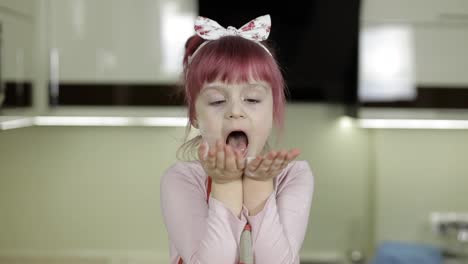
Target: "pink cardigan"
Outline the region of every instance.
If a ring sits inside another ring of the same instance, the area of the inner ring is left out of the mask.
[[[185,264],[205,264],[218,263],[234,264],[239,262],[239,243],[241,234],[247,221],[251,226],[254,259],[256,264],[267,264],[299,263],[299,252],[303,242],[307,227],[312,200],[314,183],[313,175],[309,165],[306,161],[292,161],[275,179],[275,190],[268,199],[263,210],[254,216],[249,216],[248,209],[244,206],[239,219],[221,202],[210,196],[207,205],[207,177],[199,161],[190,162],[178,162],[167,169],[161,179],[160,190],[160,198],[163,217],[168,233],[170,245],[170,264],[177,264],[180,255],[183,259]]]

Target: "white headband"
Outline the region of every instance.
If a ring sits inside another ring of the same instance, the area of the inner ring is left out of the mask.
[[[268,54],[272,55],[270,52],[260,41],[266,40],[268,38],[271,28],[271,20],[270,15],[264,15],[252,20],[238,29],[234,27],[230,26],[227,29],[221,26],[215,21],[205,17],[199,16],[196,18],[194,28],[197,35],[204,39],[209,41],[203,42],[197,49],[188,59],[189,65],[193,58],[203,46],[204,46],[211,40],[215,40],[225,36],[239,36],[249,40],[253,41],[258,44],[268,52]]]

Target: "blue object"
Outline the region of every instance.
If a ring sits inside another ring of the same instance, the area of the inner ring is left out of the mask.
[[[441,250],[435,247],[427,245],[417,244],[407,242],[385,241],[379,246],[373,259],[370,263],[373,264],[442,264],[443,260]]]

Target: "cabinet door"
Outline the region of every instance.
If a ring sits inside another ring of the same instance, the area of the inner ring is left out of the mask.
[[[428,86],[468,88],[468,25],[464,26],[442,26],[420,27],[415,27],[414,31],[415,37],[416,80],[419,85]]]
[[[195,0],[141,0],[137,1],[119,0],[49,0],[50,24],[50,51],[51,105],[124,106],[142,106],[181,105],[183,101],[177,91],[177,86],[182,69],[182,63],[185,41],[194,34],[193,25],[196,15]]]
[[[408,24],[404,25],[380,24],[364,26],[361,31],[360,52],[360,85],[359,90],[360,98],[364,101],[406,101],[417,100],[418,92],[426,92],[430,89],[432,93],[441,93],[443,88],[447,91],[453,91],[458,94],[468,89],[468,26],[420,25]]]
[[[450,0],[419,0],[401,1],[368,0],[364,1],[361,32],[364,36],[370,32],[375,32],[376,38],[370,38],[372,42],[366,41],[366,37],[361,38],[360,49],[360,78],[359,93],[360,101],[364,106],[402,108],[425,108],[468,109],[468,47],[468,1]],[[380,73],[381,79],[378,74],[373,77],[372,73]],[[372,54],[372,50],[380,51]],[[368,61],[375,64],[370,65]]]
[[[60,82],[133,82],[148,83],[175,82],[180,75],[184,43],[189,36],[193,34],[193,22],[195,18],[194,1],[144,0],[135,1],[121,0],[74,0],[70,1],[50,0],[50,17],[51,21],[50,36],[50,46],[58,65],[58,77]]]
[[[33,66],[34,30],[35,17],[33,12],[35,1],[2,1],[0,4],[0,74],[1,78],[0,95],[0,106],[3,100],[3,107],[15,107],[32,106],[32,101]]]
[[[369,22],[398,22],[421,23],[461,22],[468,22],[468,1],[464,0],[366,0],[363,2],[362,15],[362,20]]]

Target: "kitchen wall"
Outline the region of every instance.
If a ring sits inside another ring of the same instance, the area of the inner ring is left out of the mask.
[[[84,255],[86,251],[97,252],[123,252],[142,251],[146,253],[157,252],[162,255],[152,257],[164,260],[168,253],[167,235],[161,217],[159,203],[159,180],[164,170],[175,161],[175,152],[184,133],[184,128],[153,128],[65,127],[34,127],[0,132],[0,210],[2,215],[0,222],[0,252],[27,252],[33,250],[42,250],[56,253],[74,251]],[[370,147],[368,131],[349,126],[348,120],[339,119],[341,112],[340,108],[324,105],[290,105],[287,113],[286,134],[283,146],[298,147],[303,151],[300,158],[309,161],[315,175],[316,187],[309,227],[302,251],[305,258],[330,258],[339,257],[350,247],[365,248],[370,241],[371,227],[369,205],[369,186],[370,178],[369,159]]]
[[[468,212],[468,158],[466,154],[468,147],[468,130],[380,130],[371,132],[371,137],[374,142],[375,178],[375,226],[375,233],[376,241],[389,240],[399,240],[439,244],[440,239],[433,234],[429,221],[430,212]]]
[[[159,209],[159,179],[164,170],[175,161],[175,152],[184,132],[184,128],[133,128],[89,127],[33,127],[0,132],[0,207],[2,214],[0,222],[0,252],[40,250],[59,252],[74,250],[78,252],[93,251],[129,252],[136,251],[167,253],[167,239]],[[347,120],[338,118],[340,111],[334,107],[317,104],[288,106],[286,138],[282,146],[299,147],[302,151],[300,158],[309,161],[314,172],[316,181],[315,195],[308,229],[302,252],[304,256],[334,256],[354,247],[371,248],[384,240],[401,240],[437,244],[439,240],[430,233],[429,214],[433,211],[467,211],[466,198],[468,133],[464,130],[365,130],[348,126]]]

